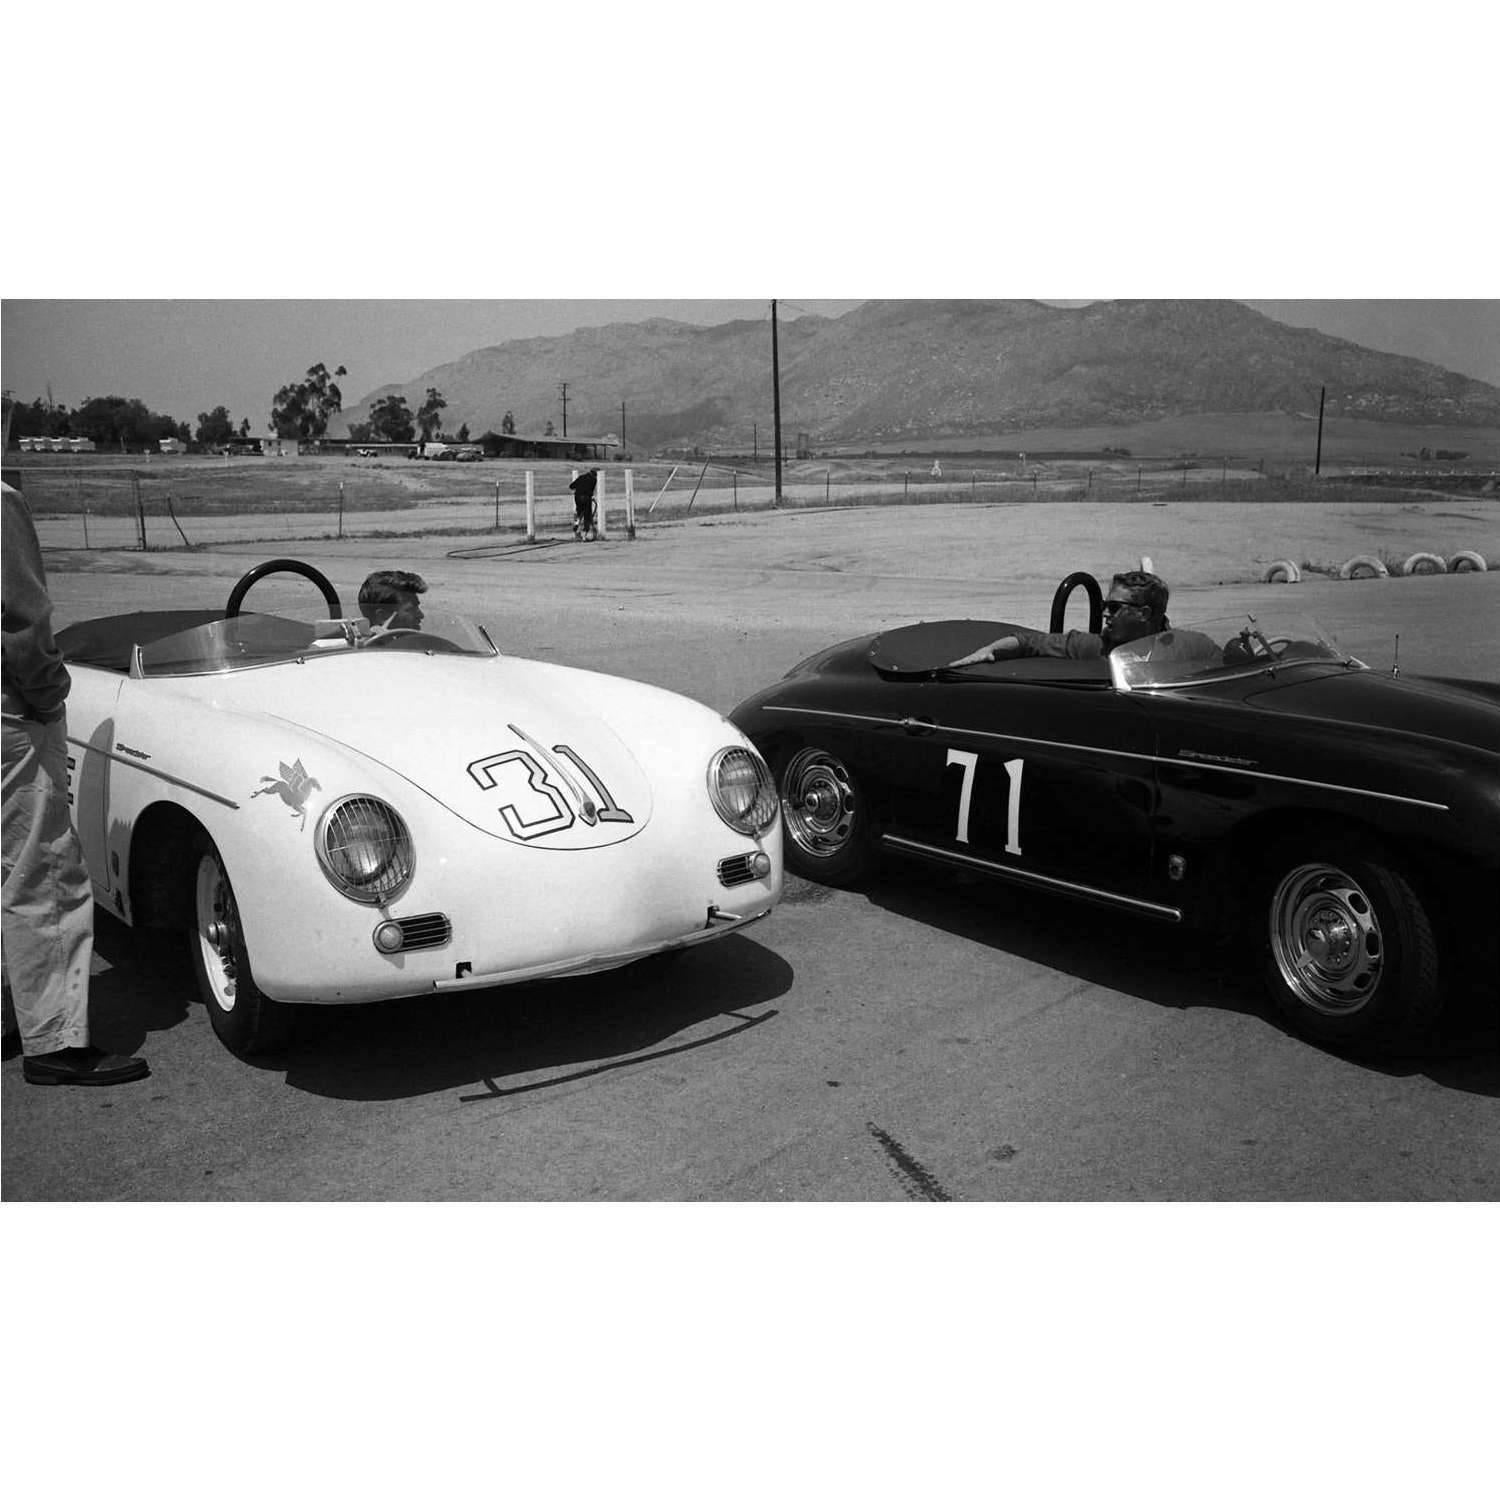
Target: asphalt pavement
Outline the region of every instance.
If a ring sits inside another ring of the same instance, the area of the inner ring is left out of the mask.
[[[310,1012],[287,1054],[252,1066],[224,1052],[194,996],[183,945],[100,918],[92,1005],[98,1041],[151,1059],[147,1083],[100,1091],[27,1087],[15,1058],[3,1064],[3,1196],[8,1200],[930,1201],[1491,1201],[1500,1189],[1500,1040],[1480,1022],[1426,1057],[1354,1062],[1291,1037],[1262,1010],[1253,976],[1184,936],[1012,891],[894,867],[857,894],[790,881],[787,900],[766,923],[665,965],[552,984]],[[484,620],[505,651],[630,675],[690,694],[723,711],[818,646],[888,624],[956,616],[1043,621],[1056,580],[1076,566],[1128,565],[1117,539],[1078,541],[1078,507],[1037,507],[1020,536],[1014,508],[926,507],[862,513],[705,519],[602,542],[454,558],[452,537],[299,547],[350,598],[369,568],[399,564],[422,570],[444,605]],[[1500,679],[1500,578],[1493,574],[1272,586],[1257,582],[1253,559],[1225,582],[1219,558],[1197,565],[1155,556],[1173,583],[1176,620],[1295,600],[1376,667],[1398,650],[1402,670]],[[219,553],[70,555],[52,560],[60,624],[97,613],[217,602],[260,553],[252,547]],[[262,607],[301,607],[300,580],[270,580]],[[1432,544],[1432,517],[1418,514],[1391,545]]]

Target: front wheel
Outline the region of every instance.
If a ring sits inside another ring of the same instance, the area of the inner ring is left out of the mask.
[[[1409,879],[1383,850],[1365,842],[1324,840],[1296,850],[1285,846],[1269,864],[1265,888],[1265,975],[1278,1011],[1294,1030],[1316,1041],[1357,1049],[1388,1050],[1418,1041],[1435,1027],[1443,1004],[1434,922]]]
[[[870,807],[855,776],[836,756],[820,748],[805,748],[789,755],[782,765],[779,783],[785,831],[785,861],[788,869],[803,878],[831,886],[853,885],[869,872],[874,862],[874,840]]]
[[[232,1053],[245,1057],[272,1050],[285,1042],[290,1032],[290,1008],[264,996],[254,981],[241,927],[236,899],[225,866],[215,846],[205,836],[195,852],[194,920],[190,935],[190,954],[197,984],[216,1035]]]

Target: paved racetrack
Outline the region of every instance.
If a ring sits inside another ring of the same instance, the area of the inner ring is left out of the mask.
[[[180,952],[101,917],[93,1001],[99,1040],[150,1056],[151,1081],[110,1091],[28,1088],[14,1059],[3,1068],[4,1196],[8,1199],[810,1199],[814,1200],[1493,1199],[1500,1188],[1500,1052],[1493,1023],[1474,1021],[1430,1057],[1357,1064],[1289,1037],[1262,1012],[1251,978],[1179,935],[996,887],[894,871],[858,894],[795,883],[769,922],[669,966],[550,985],[315,1013],[286,1057],[259,1067],[235,1061],[212,1038]],[[709,517],[642,528],[638,538],[447,556],[485,537],[297,545],[351,599],[372,566],[416,566],[444,605],[485,621],[504,650],[637,676],[725,709],[820,645],[888,624],[956,615],[1044,622],[1056,580],[1077,567],[1104,574],[1148,554],[1172,584],[1177,622],[1294,597],[1369,663],[1387,665],[1399,632],[1402,670],[1500,678],[1500,577],[1496,573],[1287,586],[1255,583],[1266,559],[1336,562],[1356,553],[1475,548],[1500,563],[1500,507],[1454,501],[1257,515],[1226,506],[957,506]],[[185,554],[65,554],[50,559],[60,622],[134,608],[218,603],[264,547]],[[306,608],[310,585],[290,578],[256,586],[259,607]]]

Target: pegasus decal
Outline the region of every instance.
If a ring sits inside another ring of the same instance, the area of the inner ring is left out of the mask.
[[[292,810],[292,816],[299,818],[299,827],[304,829],[307,814],[306,801],[314,789],[320,788],[321,784],[318,780],[308,775],[299,758],[290,767],[284,763],[278,763],[280,778],[261,776],[262,786],[251,793],[252,798],[275,792]]]

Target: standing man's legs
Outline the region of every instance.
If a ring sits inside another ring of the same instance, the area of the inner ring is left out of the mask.
[[[6,979],[25,1055],[36,1056],[89,1045],[88,998],[93,939],[92,891],[68,804],[67,747],[64,721],[46,725],[7,719],[3,726],[3,931]]]

